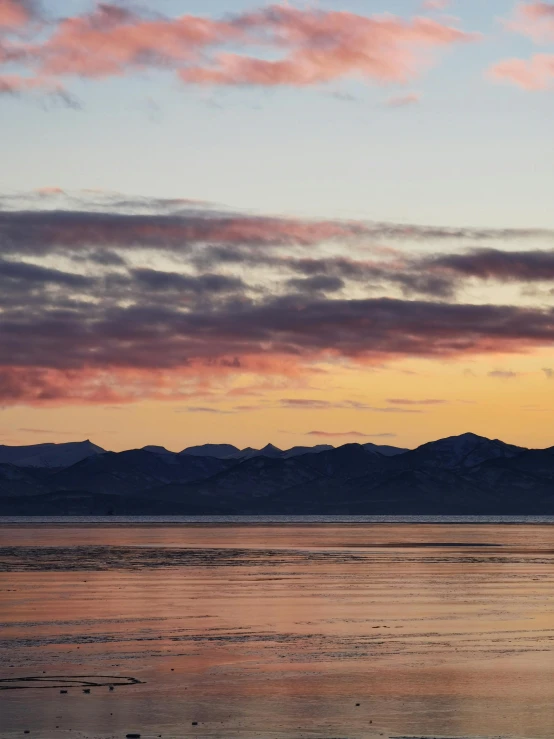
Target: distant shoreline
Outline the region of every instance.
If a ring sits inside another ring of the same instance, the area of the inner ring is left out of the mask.
[[[161,526],[166,527],[225,527],[229,528],[242,526],[277,527],[283,526],[292,527],[357,526],[361,525],[396,526],[403,525],[407,526],[420,525],[432,526],[447,525],[510,525],[554,526],[554,516],[520,515],[478,516],[374,516],[321,516],[320,520],[315,516],[297,517],[234,516],[226,517],[200,516],[196,517],[166,516],[129,516],[125,517],[111,516],[102,517],[94,516],[56,516],[52,517],[33,515],[24,517],[0,517],[0,527],[17,527],[21,528],[43,526],[61,527],[74,526],[83,527],[106,526],[115,528],[132,526],[145,528]]]

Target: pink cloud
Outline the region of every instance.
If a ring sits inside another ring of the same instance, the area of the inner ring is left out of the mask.
[[[46,197],[52,196],[63,195],[65,191],[59,187],[55,186],[46,186],[39,188],[35,191],[38,195]]]
[[[43,79],[39,77],[27,77],[20,75],[0,75],[0,94],[17,94],[36,91],[41,91],[53,94],[64,94],[60,85],[52,81]]]
[[[554,4],[546,2],[520,2],[517,7],[514,16],[506,24],[509,29],[526,36],[530,38],[537,43],[545,43],[554,40]]]
[[[27,49],[25,44],[21,42],[20,37],[27,32],[27,28],[34,16],[34,8],[31,0],[0,0],[0,95],[4,93],[18,93],[26,89],[31,89],[37,86],[33,82],[11,72],[2,73],[2,65],[18,62],[26,63]]]
[[[191,61],[199,51],[211,45],[238,39],[239,32],[232,24],[194,16],[182,16],[174,19],[160,18],[145,18],[121,7],[102,3],[91,14],[68,18],[61,22],[53,36],[42,46],[35,48],[40,59],[43,73],[56,76],[75,75],[92,78],[99,78],[122,75],[133,69],[161,68],[170,67]]]
[[[499,61],[489,69],[488,76],[495,81],[508,82],[526,90],[542,90],[550,88],[554,80],[554,54],[536,54],[528,59],[512,58]],[[508,29],[532,39],[536,44],[547,43],[554,41],[554,4],[547,2],[519,2],[511,19],[507,20],[505,24]]]
[[[501,61],[494,65],[489,71],[490,78],[496,81],[508,82],[516,85],[526,90],[542,90],[550,88],[554,81],[554,54],[536,54],[528,60],[514,58]]]
[[[32,14],[32,9],[30,4],[21,0],[0,0],[0,29],[16,29],[23,26],[31,20]]]
[[[234,393],[222,393],[222,382],[245,373],[260,378],[260,387],[272,388],[266,378],[271,377],[281,380],[287,377],[287,385],[293,380],[317,373],[317,368],[311,367],[308,372],[306,366],[276,354],[272,356],[242,356],[240,367],[235,367],[232,362],[204,359],[183,360],[175,367],[148,367],[116,366],[112,362],[100,367],[84,366],[77,368],[60,368],[44,366],[21,366],[0,364],[0,406],[13,406],[20,405],[42,407],[74,405],[132,404],[146,399],[159,401],[184,402],[212,401]],[[238,406],[234,411],[257,410],[257,406]],[[192,406],[197,413],[203,406]]]
[[[401,96],[397,96],[390,98],[387,102],[387,106],[392,108],[405,107],[417,104],[421,101],[421,96],[416,93],[413,93]]]
[[[426,10],[438,11],[442,11],[447,9],[451,4],[451,0],[425,0],[422,7]]]
[[[369,17],[348,12],[299,9],[283,5],[272,5],[260,10],[219,19],[210,17],[187,15],[171,18],[137,12],[118,5],[100,2],[91,13],[67,18],[51,26],[51,34],[46,39],[20,45],[9,52],[18,54],[35,86],[59,85],[62,79],[72,76],[94,79],[114,77],[152,69],[171,70],[186,84],[284,86],[306,87],[347,79],[357,79],[385,84],[408,82],[433,62],[435,51],[476,40],[479,36],[423,16],[407,20],[388,14]],[[0,0],[0,23],[14,27],[30,18],[30,6],[22,0]],[[234,51],[226,51],[230,43]]]
[[[180,77],[186,83],[225,85],[297,86],[302,87],[350,78],[356,78],[384,83],[401,83],[413,79],[429,61],[429,51],[463,42],[474,41],[478,36],[426,18],[418,18],[408,21],[389,15],[366,17],[347,12],[307,10],[275,5],[258,12],[243,16],[236,21],[253,40],[259,40],[284,51],[284,57],[275,61],[236,53],[221,53],[208,62],[181,70]]]

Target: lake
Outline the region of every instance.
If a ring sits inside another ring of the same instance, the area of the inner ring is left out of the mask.
[[[0,520],[0,739],[29,735],[43,739],[105,739],[141,733],[142,737],[201,737],[265,739],[361,739],[413,737],[550,739],[554,733],[554,528],[552,519],[389,519],[312,519],[228,520]]]

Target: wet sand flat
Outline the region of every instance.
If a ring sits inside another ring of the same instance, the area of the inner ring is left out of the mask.
[[[42,524],[0,527],[0,739],[22,736],[25,730],[42,739],[123,737],[140,733],[142,737],[357,738],[441,738],[508,737],[544,739],[554,736],[554,527],[537,525],[332,525],[226,526],[106,525],[78,526]]]

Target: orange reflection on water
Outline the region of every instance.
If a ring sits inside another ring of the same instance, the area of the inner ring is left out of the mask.
[[[0,617],[2,624],[0,656],[5,677],[126,675],[139,679],[141,684],[110,690],[105,684],[84,695],[80,689],[0,691],[1,736],[19,736],[24,727],[53,739],[76,734],[106,738],[137,730],[144,736],[277,737],[370,737],[375,736],[552,737],[554,724],[554,529],[548,526],[400,525],[248,526],[43,526],[7,527],[1,530]]]

